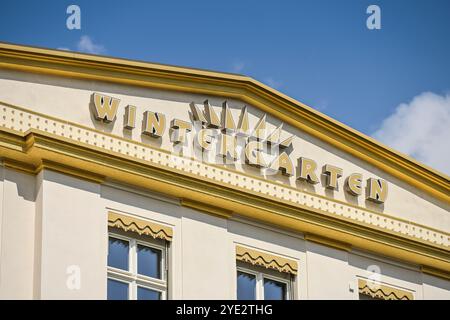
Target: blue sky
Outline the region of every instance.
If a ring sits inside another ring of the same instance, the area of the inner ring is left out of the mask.
[[[386,143],[444,172],[449,172],[450,150],[448,143],[450,123],[450,1],[442,0],[422,1],[370,1],[360,0],[326,1],[166,1],[42,1],[2,0],[0,4],[0,41],[46,47],[98,53],[111,56],[245,74],[257,79],[366,134],[372,135]],[[67,30],[66,25],[66,9],[71,3],[81,7],[81,30]],[[381,8],[381,30],[370,30],[366,28],[367,6],[375,4]],[[440,150],[435,150],[436,136],[441,137]],[[427,125],[422,123],[424,113],[429,119]],[[405,140],[402,133],[410,137]]]

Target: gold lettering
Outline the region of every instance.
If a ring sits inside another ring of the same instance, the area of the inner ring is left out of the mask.
[[[319,181],[315,173],[316,167],[317,167],[316,162],[310,159],[302,157],[299,158],[299,163],[300,171],[298,179],[307,181],[308,182],[314,184],[318,183]]]
[[[136,107],[131,105],[127,105],[129,106],[126,106],[125,111],[124,128],[128,129],[132,129],[135,128],[136,116]]]
[[[231,133],[235,131],[236,131],[236,126],[230,109],[228,106],[227,101],[225,101],[224,103],[223,101],[222,118],[222,126],[225,132]]]
[[[194,120],[196,121],[200,121],[202,125],[207,123],[207,121],[204,114],[197,106],[194,102],[190,102],[192,103],[190,105]]]
[[[204,150],[208,151],[211,150],[212,146],[213,137],[214,137],[213,133],[213,129],[200,129],[197,135],[197,142],[201,149]]]
[[[348,192],[356,196],[361,195],[362,191],[362,175],[358,173],[352,173],[347,179],[346,184],[346,188]]]
[[[213,107],[210,105],[208,100],[205,100],[204,103],[204,107],[206,115],[206,118],[208,122],[208,127],[213,128],[219,128],[220,126],[220,122],[219,118],[216,113]]]
[[[219,155],[225,158],[235,161],[237,160],[236,143],[236,138],[233,136],[223,133],[221,136],[220,142]]]
[[[283,124],[282,124],[274,130],[267,138],[266,140],[269,145],[275,145],[279,144],[281,135],[282,128]]]
[[[292,143],[294,136],[289,136],[291,137],[287,138],[281,142],[279,146],[281,149],[285,149],[289,148],[292,144]]]
[[[171,137],[171,142],[176,143],[183,143],[186,141],[186,137],[187,133],[191,131],[192,127],[191,123],[177,119],[173,119],[171,122],[171,130],[172,128]]]
[[[266,167],[266,165],[261,152],[263,150],[263,146],[262,142],[258,141],[250,141],[246,144],[245,149],[245,155],[246,163],[253,166],[260,167]]]
[[[96,119],[103,121],[107,123],[114,121],[116,116],[117,110],[120,100],[120,99],[115,98],[104,95],[98,93],[94,93],[94,114]]]
[[[150,136],[158,138],[162,136],[163,135],[165,131],[166,123],[165,115],[160,113],[156,113],[149,111],[145,111],[144,113],[144,117],[143,128],[142,133]]]
[[[367,199],[377,203],[384,203],[387,197],[388,193],[388,189],[387,184],[385,180],[379,179],[369,178],[367,181]]]
[[[342,177],[343,170],[340,168],[327,164],[323,167],[323,172],[326,176],[326,187],[332,189],[338,189],[338,178]]]
[[[266,114],[264,114],[260,119],[256,125],[252,134],[252,136],[258,140],[263,140],[265,136],[266,130]]]
[[[276,171],[280,170],[281,171],[283,175],[289,176],[293,176],[294,174],[294,167],[292,161],[288,155],[288,154],[284,152],[280,154],[279,154],[270,165],[269,168],[272,170]]]
[[[246,137],[250,135],[250,131],[248,115],[247,108],[246,106],[242,109],[241,114],[239,119],[237,135]]]

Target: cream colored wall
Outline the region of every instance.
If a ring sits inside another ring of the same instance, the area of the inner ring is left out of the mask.
[[[40,185],[42,196],[41,226],[39,231],[41,235],[40,254],[40,271],[37,275],[40,287],[36,288],[37,298],[44,299],[93,299],[103,297],[106,290],[106,271],[104,267],[106,263],[107,252],[106,223],[107,216],[100,198],[100,185],[45,170],[38,178],[42,179]],[[79,289],[71,289],[66,285],[69,278],[70,265],[80,269],[81,285]]]
[[[307,252],[306,256],[307,272],[308,299],[352,299],[352,296],[349,291],[349,281],[352,279],[348,267],[348,254],[346,251],[338,250],[320,245],[311,242],[307,242]]]
[[[190,209],[183,209],[182,226],[182,287],[183,299],[229,299],[232,295],[233,277],[235,268],[231,263],[234,259],[233,248],[227,237],[227,221],[222,218],[217,218],[212,216],[202,215]]]
[[[450,299],[450,282],[421,273],[418,267],[357,250],[347,252],[304,240],[303,236],[246,220],[237,216],[227,219],[213,216],[180,206],[178,201],[164,196],[111,183],[100,185],[46,170],[35,176],[25,174],[0,167],[1,214],[0,253],[0,299],[16,298],[21,299],[39,298],[44,299],[106,299],[107,223],[107,211],[113,211],[146,219],[173,227],[174,235],[170,250],[170,268],[169,291],[171,299],[236,299],[236,263],[234,249],[236,245],[242,245],[298,261],[299,267],[295,288],[295,299],[358,299],[357,278],[369,278],[374,265],[378,267],[381,273],[380,281],[384,284],[412,292],[415,299]],[[79,265],[81,273],[81,286],[79,290],[71,290],[66,286],[69,276],[66,272],[69,265]]]
[[[428,275],[423,275],[423,285],[422,289],[423,295],[423,299],[430,300],[450,300],[450,281],[443,281],[436,277]]]
[[[34,228],[35,198],[34,177],[26,174],[19,173],[0,167],[0,192],[0,206],[1,204],[0,218],[0,299],[32,299],[33,293]]]
[[[172,118],[178,118],[190,122],[189,113],[189,103],[193,101],[200,105],[207,97],[219,115],[224,98],[192,94],[172,92],[92,81],[87,81],[32,74],[27,74],[14,71],[0,70],[0,101],[18,105],[35,111],[54,116],[118,135],[119,136],[129,138],[169,150],[173,149],[167,132],[160,141],[141,135],[142,113],[147,110],[165,113],[168,124]],[[297,180],[293,177],[288,179],[280,175],[268,176],[267,179],[278,181],[299,189],[349,203],[428,226],[440,230],[450,230],[449,206],[437,200],[433,199],[423,192],[417,190],[369,165],[334,148],[288,125],[284,125],[283,138],[294,133],[292,160],[302,156],[316,160],[319,168],[328,163],[343,168],[345,176],[339,180],[339,190],[334,192],[326,189],[320,184],[314,186]],[[354,197],[343,191],[344,178],[352,172],[362,173],[364,180],[370,177],[381,177],[389,182],[389,197],[384,205],[375,204],[364,199],[364,196]],[[89,106],[93,92],[101,92],[121,99],[117,119],[113,124],[103,124],[94,120]],[[124,109],[127,104],[135,105],[137,109],[137,127],[131,133],[122,128]],[[228,99],[235,121],[237,119],[244,104],[239,101]],[[251,125],[255,125],[262,112],[249,105],[249,117]],[[235,169],[260,176],[255,169],[238,164]],[[273,130],[281,122],[268,115],[268,127]]]

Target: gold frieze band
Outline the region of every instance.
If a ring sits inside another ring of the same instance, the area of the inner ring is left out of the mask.
[[[366,280],[358,279],[359,294],[367,295],[373,298],[387,300],[413,300],[413,294],[407,291],[395,288],[384,285],[377,284],[373,284]]]
[[[240,246],[236,246],[236,260],[267,268],[276,270],[280,272],[290,273],[291,274],[296,275],[298,271],[298,265],[296,261],[267,253],[244,247]]]
[[[147,235],[152,237],[155,239],[162,239],[168,241],[172,241],[173,233],[171,228],[166,226],[132,217],[123,215],[116,213],[112,212],[108,212],[108,226],[116,228],[121,229],[127,232],[135,232],[141,235]]]

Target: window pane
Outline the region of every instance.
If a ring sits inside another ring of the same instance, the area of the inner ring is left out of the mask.
[[[240,300],[255,300],[256,298],[255,293],[256,295],[256,277],[253,275],[241,272],[238,272],[237,277],[237,299]]]
[[[161,298],[161,292],[142,287],[138,287],[137,295],[138,295],[137,299],[140,300],[160,300]]]
[[[141,245],[138,245],[138,273],[142,275],[149,276],[149,277],[161,279],[161,250],[156,249]]]
[[[110,300],[128,300],[128,284],[123,282],[110,279],[108,279],[107,286],[107,299]]]
[[[108,266],[109,266],[125,270],[128,270],[129,262],[128,264],[129,249],[129,245],[128,241],[123,240],[111,237],[109,237],[108,261]]]
[[[287,284],[268,279],[264,279],[264,299],[267,300],[285,300],[286,298],[286,285]]]

